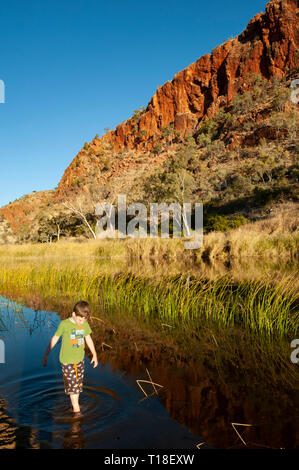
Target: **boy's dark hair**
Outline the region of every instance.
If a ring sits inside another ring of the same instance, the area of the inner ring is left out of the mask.
[[[90,314],[90,308],[88,302],[84,301],[80,301],[76,303],[73,309],[76,315],[86,318],[86,319],[89,318]]]

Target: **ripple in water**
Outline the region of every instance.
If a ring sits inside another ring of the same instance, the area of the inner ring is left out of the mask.
[[[41,375],[36,375],[6,384],[6,390],[9,391],[9,402],[14,406],[9,409],[20,426],[31,426],[38,430],[58,433],[67,431],[76,419],[72,417],[72,409],[69,396],[65,394],[63,385],[57,385],[62,379],[55,376],[57,374],[45,374]],[[117,393],[108,388],[94,385],[89,381],[85,379],[84,382],[83,391],[80,395],[80,406],[83,416],[80,420],[81,429],[85,437],[114,425],[118,420],[124,411],[122,407],[123,403]]]

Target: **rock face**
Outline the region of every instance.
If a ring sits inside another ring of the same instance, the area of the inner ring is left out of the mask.
[[[34,218],[37,213],[44,208],[52,203],[54,191],[42,191],[26,195],[19,200],[17,200],[1,208],[0,209],[0,243],[15,243],[15,238],[14,234],[20,231],[24,225],[29,224]]]
[[[171,82],[169,81],[159,88],[148,104],[147,108],[140,118],[138,125],[138,131],[146,130],[147,134],[143,139],[137,139],[133,129],[135,124],[132,118],[120,124],[104,138],[111,141],[115,150],[140,148],[150,150],[159,136],[161,129],[169,124],[174,122],[174,128],[185,133],[199,124],[204,115],[212,116],[218,108],[229,104],[238,91],[246,87],[246,76],[251,73],[258,73],[267,79],[276,74],[280,76],[284,75],[287,69],[291,70],[298,66],[298,58],[296,54],[299,41],[297,0],[274,0],[267,4],[265,13],[257,14],[249,23],[245,31],[236,38],[228,41],[214,49],[211,54],[207,54],[200,58],[182,71],[176,74]]]
[[[206,54],[174,76],[173,80],[167,82],[157,90],[145,109],[137,119],[133,117],[122,123],[99,139],[92,140],[91,145],[98,148],[104,143],[110,143],[115,151],[128,150],[151,151],[161,136],[161,130],[170,124],[184,136],[197,130],[202,120],[205,116],[211,117],[221,108],[229,105],[238,91],[246,90],[246,80],[249,74],[257,73],[268,79],[275,75],[283,76],[289,71],[298,67],[298,45],[299,41],[298,22],[298,0],[271,0],[266,7],[266,12],[257,14],[249,23],[246,29],[236,38],[228,41],[214,49],[211,54]],[[71,179],[71,170],[67,168],[58,187],[67,186]]]
[[[265,13],[259,13],[250,21],[246,29],[237,37],[217,47],[209,54],[204,55],[159,88],[149,102],[147,107],[100,138],[95,138],[88,146],[88,151],[82,148],[65,171],[56,191],[51,196],[54,201],[63,198],[64,191],[90,174],[97,172],[99,164],[95,156],[103,149],[109,147],[112,153],[126,151],[127,155],[112,162],[112,176],[126,176],[137,170],[136,159],[140,154],[150,153],[145,159],[152,165],[160,164],[162,157],[155,155],[152,151],[162,137],[162,129],[172,124],[175,131],[179,131],[181,137],[195,133],[200,128],[202,120],[213,115],[220,109],[229,106],[237,93],[248,89],[248,75],[256,73],[267,79],[277,75],[281,77],[296,69],[299,65],[298,48],[299,43],[298,20],[298,0],[272,0],[267,4]],[[23,200],[21,206],[13,204],[0,209],[0,213],[11,223],[13,230],[28,218],[23,212]],[[96,183],[104,185],[108,175],[102,172]],[[35,206],[35,201],[33,197],[31,206]],[[26,211],[31,212],[29,206]],[[16,214],[20,220],[16,221]]]

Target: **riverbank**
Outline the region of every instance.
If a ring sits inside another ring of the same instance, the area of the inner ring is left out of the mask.
[[[298,261],[299,243],[298,204],[287,203],[276,207],[265,217],[261,217],[257,220],[228,231],[215,231],[203,234],[203,247],[195,250],[188,250],[184,248],[184,238],[178,239],[169,238],[123,239],[112,238],[103,240],[79,239],[61,239],[57,242],[47,243],[33,243],[17,245],[13,244],[0,245],[0,259],[34,258],[89,257],[102,258],[132,262],[139,260],[165,260],[180,261],[221,260],[226,262],[234,260],[245,261],[254,259],[261,260]]]

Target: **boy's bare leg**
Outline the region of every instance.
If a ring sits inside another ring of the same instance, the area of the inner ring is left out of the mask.
[[[79,399],[79,394],[70,394],[71,403],[72,403],[74,413],[75,412],[80,412]]]

